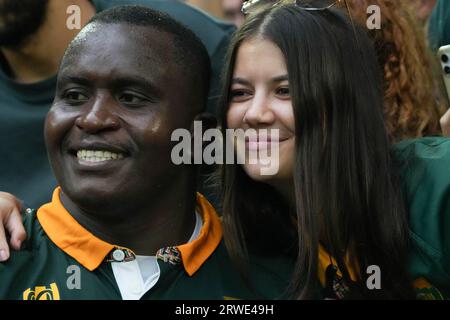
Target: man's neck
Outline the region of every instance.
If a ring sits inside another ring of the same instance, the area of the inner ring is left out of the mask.
[[[32,83],[41,81],[53,76],[57,73],[60,61],[68,45],[78,33],[80,30],[76,29],[70,30],[66,24],[69,16],[66,12],[69,5],[76,4],[81,8],[81,27],[85,25],[95,13],[95,9],[89,1],[85,0],[73,1],[61,0],[49,1],[46,17],[46,19],[39,29],[21,46],[17,48],[1,48],[1,52],[4,56],[9,66],[12,73],[12,77],[18,82],[23,83]]]
[[[88,213],[82,210],[61,192],[61,199],[65,207],[80,224],[97,237],[109,243],[129,248],[139,255],[155,255],[158,250],[165,247],[178,245],[186,243],[194,231],[196,219],[195,215],[196,199],[195,184],[186,179],[186,183],[177,183],[157,194],[153,198],[150,194],[139,204],[132,208],[126,205],[115,205],[115,212],[92,212]],[[105,210],[104,205],[100,205],[100,210]]]

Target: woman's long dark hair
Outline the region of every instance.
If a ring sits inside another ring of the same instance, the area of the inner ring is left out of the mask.
[[[390,151],[383,116],[383,107],[380,71],[374,51],[364,31],[358,28],[354,29],[348,17],[337,10],[310,12],[293,5],[284,5],[267,9],[249,18],[234,36],[228,53],[223,82],[223,95],[220,107],[223,131],[227,128],[226,117],[230,100],[229,95],[237,51],[244,41],[254,38],[266,39],[276,44],[284,54],[289,75],[289,83],[295,119],[296,153],[293,177],[295,188],[295,207],[290,206],[271,186],[251,180],[239,165],[224,165],[222,173],[223,185],[223,201],[222,206],[226,245],[233,260],[245,270],[248,251],[259,248],[266,254],[283,250],[292,254],[296,260],[294,273],[288,291],[296,298],[312,298],[317,282],[319,244],[323,245],[334,258],[346,281],[350,281],[349,269],[356,270],[359,298],[414,298],[412,287],[407,274],[407,242],[408,236],[407,219],[400,191],[392,170]],[[366,288],[367,268],[372,264],[381,268],[381,290],[372,291]]]

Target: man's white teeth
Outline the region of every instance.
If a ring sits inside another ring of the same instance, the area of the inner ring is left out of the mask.
[[[113,160],[121,159],[125,156],[124,155],[120,153],[116,153],[108,151],[92,150],[79,150],[77,153],[77,158],[81,160],[92,162],[97,162]]]

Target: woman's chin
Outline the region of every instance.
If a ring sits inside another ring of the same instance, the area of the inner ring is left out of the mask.
[[[251,179],[258,182],[263,182],[271,184],[270,183],[270,182],[275,180],[279,180],[279,176],[280,172],[277,170],[271,170],[271,168],[270,167],[259,164],[247,164],[243,165],[244,170]]]

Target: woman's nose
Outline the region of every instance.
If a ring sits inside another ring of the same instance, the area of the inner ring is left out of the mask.
[[[273,112],[270,106],[270,98],[266,96],[260,95],[256,95],[251,101],[249,106],[244,116],[244,122],[253,127],[256,126],[266,125],[270,125],[274,121],[275,117]]]

